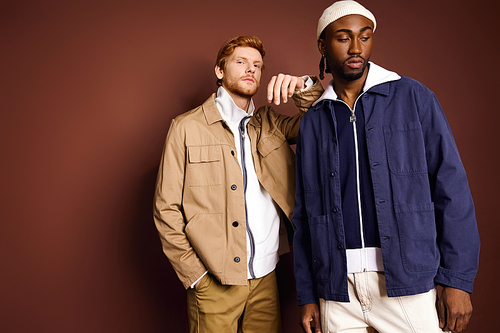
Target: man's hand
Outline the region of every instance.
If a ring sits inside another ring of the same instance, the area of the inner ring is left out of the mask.
[[[198,290],[197,289],[201,281],[201,279],[198,281],[197,281],[194,287],[194,290]]]
[[[318,305],[314,303],[312,304],[306,304],[301,307],[301,319],[300,324],[302,328],[305,333],[321,333],[320,315]]]
[[[279,105],[281,98],[285,104],[291,96],[292,96],[294,92],[305,88],[305,81],[300,77],[292,76],[290,75],[281,74],[272,77],[268,85],[267,90],[267,99],[269,103],[274,102],[274,104]]]
[[[439,327],[445,331],[462,332],[466,327],[472,314],[472,306],[469,293],[461,290],[449,287],[444,287],[437,303],[437,308],[439,319]]]

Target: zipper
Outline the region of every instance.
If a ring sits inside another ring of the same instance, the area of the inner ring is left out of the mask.
[[[239,127],[240,127],[241,138],[240,142],[241,158],[244,186],[245,204],[245,208],[246,228],[250,244],[250,256],[248,260],[248,267],[251,278],[255,278],[254,268],[253,265],[255,254],[255,242],[253,234],[251,230],[250,225],[248,219],[248,214],[246,198],[247,179],[246,162],[245,151],[244,147],[245,139],[245,131],[246,127],[245,124],[245,120],[251,117],[246,117],[241,120]]]
[[[363,220],[361,201],[360,186],[360,179],[359,156],[358,139],[356,123],[356,118],[355,111],[356,105],[358,101],[364,93],[363,91],[356,99],[352,110],[349,105],[342,100],[337,98],[337,101],[341,102],[347,106],[351,114],[350,117],[350,122],[352,123],[353,129],[355,148],[356,184],[359,218],[360,229],[361,243],[362,254],[361,256],[363,271],[366,271],[366,266],[367,260],[366,256],[364,235]]]

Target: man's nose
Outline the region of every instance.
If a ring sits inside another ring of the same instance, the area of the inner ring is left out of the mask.
[[[349,54],[360,54],[362,53],[361,44],[358,39],[353,39],[353,40],[350,44],[349,50]]]

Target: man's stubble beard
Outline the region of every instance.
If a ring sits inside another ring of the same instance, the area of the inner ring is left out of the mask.
[[[258,89],[259,85],[258,83],[255,85],[251,87],[245,88],[241,87],[238,83],[240,82],[241,78],[240,78],[236,80],[230,80],[226,81],[225,87],[227,91],[238,96],[246,98],[250,98],[254,96],[256,93]],[[256,82],[257,82],[255,78],[253,78]]]
[[[364,60],[363,61],[363,66],[361,71],[357,73],[346,73],[344,70],[344,63],[347,62],[350,58],[348,59],[343,63],[339,65],[339,63],[334,61],[329,61],[328,57],[327,60],[327,67],[328,67],[326,72],[335,73],[339,76],[346,81],[351,82],[360,79],[363,75],[369,63],[369,58],[365,60],[366,59],[359,57]],[[333,63],[333,66],[330,64]]]

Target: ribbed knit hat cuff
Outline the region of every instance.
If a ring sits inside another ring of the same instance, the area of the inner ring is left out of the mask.
[[[345,16],[355,14],[363,16],[372,21],[374,26],[373,31],[377,30],[376,29],[376,21],[374,15],[368,10],[356,1],[348,0],[344,0],[342,1],[338,1],[333,4],[324,11],[318,22],[317,35],[318,40],[323,31],[328,25],[337,20]]]

